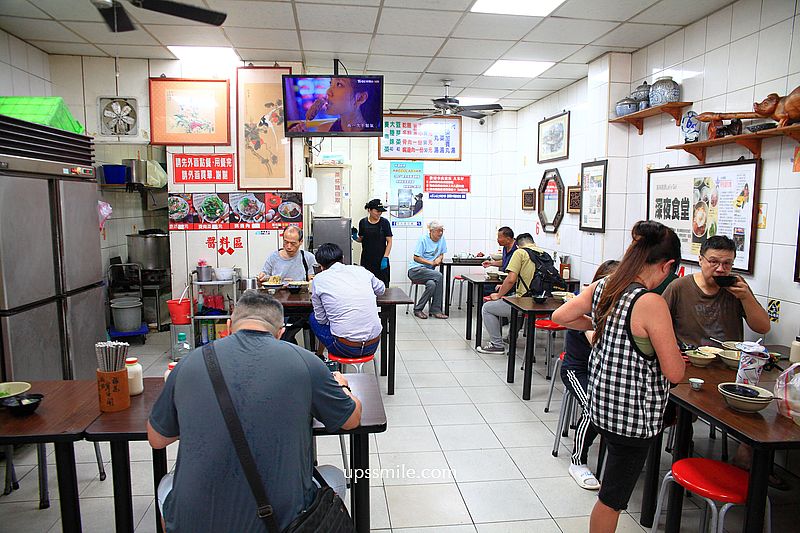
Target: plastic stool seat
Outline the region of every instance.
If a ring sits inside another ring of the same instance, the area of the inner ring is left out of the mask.
[[[565,327],[549,319],[536,319],[535,323],[536,329],[542,329],[550,331],[562,331],[566,329]]]
[[[354,358],[356,357],[345,357],[333,354],[329,352],[327,358],[338,363],[356,365],[366,363],[374,359],[374,354],[362,357]]]
[[[749,475],[747,471],[723,462],[702,458],[687,458],[675,462],[672,466],[672,473],[675,481],[691,492],[716,501],[741,505],[745,504],[747,497]]]

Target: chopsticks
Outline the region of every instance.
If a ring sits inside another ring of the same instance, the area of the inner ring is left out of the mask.
[[[101,372],[116,372],[125,368],[125,362],[128,352],[129,344],[125,342],[109,341],[99,342],[95,344],[95,349],[98,367]]]

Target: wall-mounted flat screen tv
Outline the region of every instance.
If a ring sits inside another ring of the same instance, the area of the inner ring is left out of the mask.
[[[286,137],[358,136],[382,136],[383,93],[383,76],[363,76],[357,75],[337,76],[283,75],[283,87],[285,118]]]

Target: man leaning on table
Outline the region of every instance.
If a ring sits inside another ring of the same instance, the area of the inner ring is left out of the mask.
[[[736,276],[734,284],[728,287],[721,287],[716,281],[717,276],[730,276],[736,255],[735,241],[726,236],[717,235],[704,242],[700,249],[699,262],[701,271],[675,280],[667,286],[663,294],[671,313],[676,336],[679,342],[693,346],[715,345],[712,338],[724,341],[740,341],[744,339],[743,319],[752,330],[759,334],[766,334],[770,329],[769,316],[757,300],[749,286],[741,276]],[[741,443],[732,463],[748,470],[752,459],[752,448]],[[783,483],[780,479],[770,476],[771,485],[779,486]]]
[[[222,374],[268,494],[281,531],[314,501],[317,487],[313,479],[312,417],[322,422],[329,432],[355,428],[361,423],[361,402],[352,395],[343,376],[329,371],[326,365],[312,353],[297,346],[277,340],[283,330],[283,308],[273,297],[252,290],[244,292],[227,324],[234,334],[214,342]],[[170,374],[148,420],[148,440],[153,448],[161,449],[180,438],[180,445],[174,472],[162,478],[158,490],[158,499],[167,532],[267,531],[262,521],[257,515],[254,498],[239,461],[210,380],[201,348],[182,359]],[[319,471],[332,487],[335,483],[328,467]]]
[[[424,311],[426,305],[430,302],[430,315],[439,319],[448,319],[447,315],[443,313],[443,300],[444,286],[443,275],[437,269],[442,263],[447,247],[444,235],[444,226],[435,220],[428,224],[428,233],[421,235],[417,243],[412,262],[408,272],[408,276],[412,282],[425,285],[425,290],[414,307],[414,315],[421,319],[427,319],[428,315]]]
[[[517,238],[516,243],[519,248],[513,254],[507,266],[508,275],[497,291],[489,295],[489,300],[482,307],[482,315],[483,323],[489,335],[490,340],[488,344],[478,347],[477,351],[488,354],[505,354],[502,336],[502,318],[509,318],[511,314],[511,306],[502,300],[502,297],[513,293],[516,286],[516,294],[524,294],[530,286],[537,268],[524,248],[529,248],[536,251],[543,252],[540,248],[536,247],[532,236],[528,233],[522,233]]]
[[[318,262],[324,270],[316,276],[312,285],[311,299],[314,311],[309,318],[312,330],[320,341],[318,354],[322,354],[322,346],[326,347],[331,354],[342,357],[358,358],[373,355],[379,344],[382,327],[378,314],[376,297],[385,293],[385,284],[363,266],[343,264],[343,251],[337,244],[327,243],[318,247],[316,256]]]

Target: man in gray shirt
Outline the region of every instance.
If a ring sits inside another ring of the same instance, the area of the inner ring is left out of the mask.
[[[330,432],[354,428],[360,424],[361,404],[350,392],[343,376],[333,373],[311,352],[278,340],[283,324],[282,305],[273,298],[248,290],[237,303],[229,324],[233,334],[214,343],[221,369],[281,530],[313,502],[317,488],[312,479],[313,460],[311,423],[312,417],[321,421]],[[258,532],[267,530],[256,514],[255,502],[230,437],[207,371],[201,349],[197,349],[181,360],[170,375],[148,421],[148,439],[152,447],[161,449],[180,438],[180,445],[173,480],[166,476],[159,487],[159,498],[167,531],[190,531],[194,533],[225,531]]]
[[[313,266],[317,263],[315,257],[311,252],[301,250],[303,238],[302,230],[293,224],[285,229],[283,235],[283,248],[272,253],[265,261],[262,272],[258,274],[259,281],[265,281],[271,276],[276,275],[281,276],[282,281],[292,280],[297,281],[309,281],[314,274]]]

